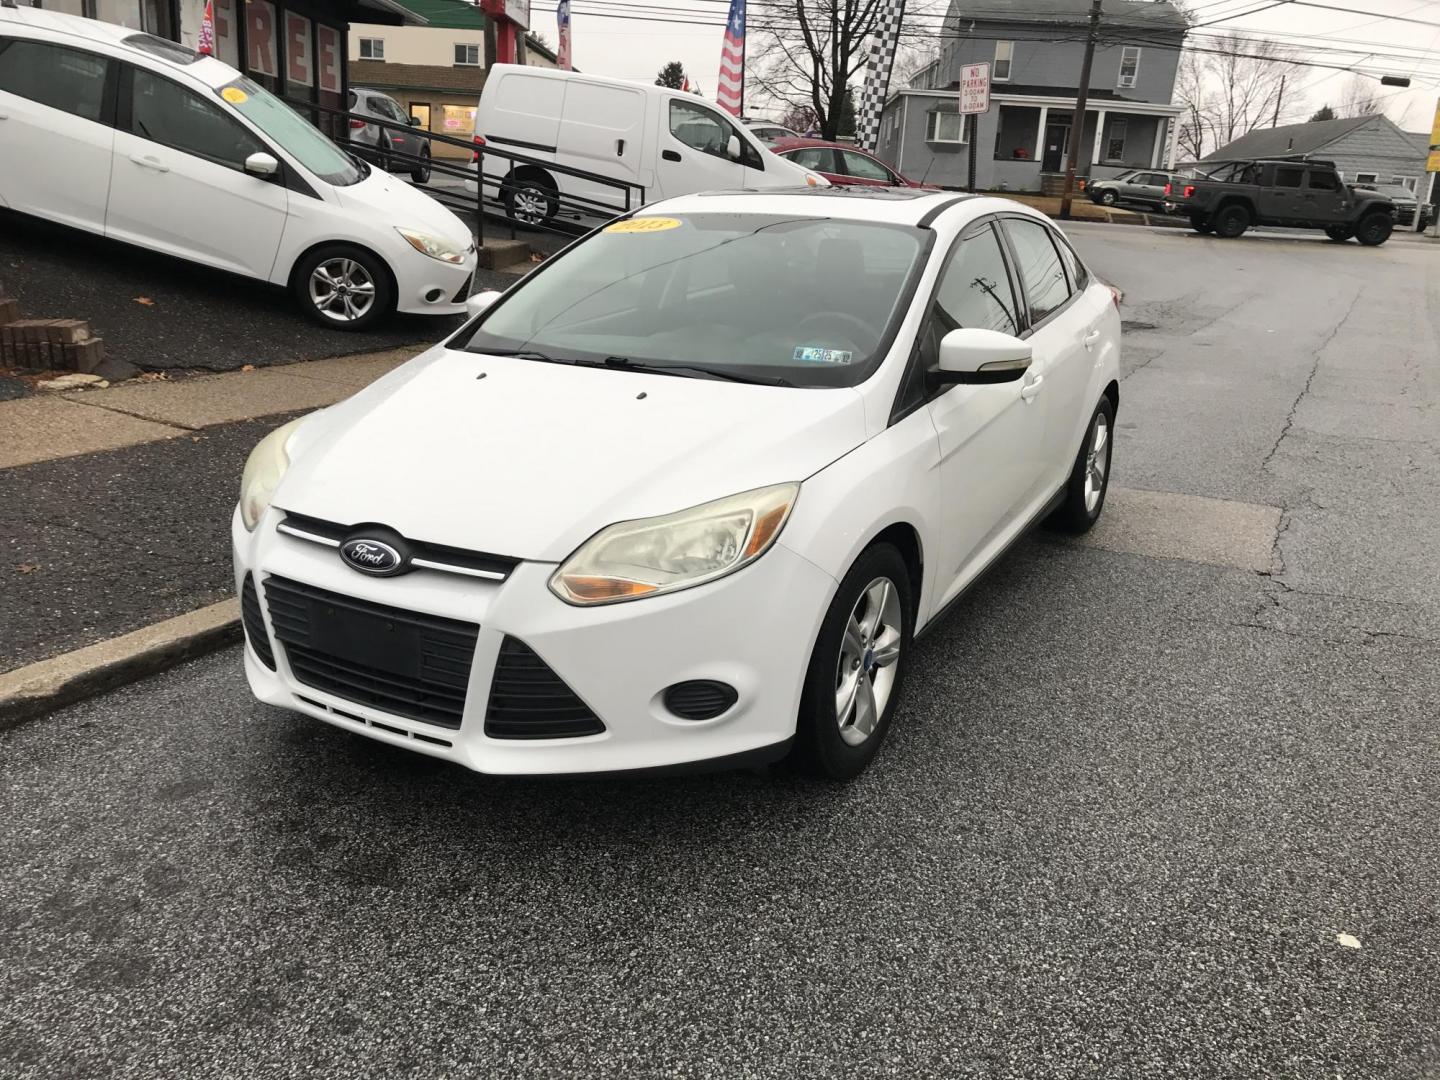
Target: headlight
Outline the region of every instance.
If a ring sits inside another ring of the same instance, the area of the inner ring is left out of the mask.
[[[273,493],[289,466],[288,443],[297,426],[306,418],[302,417],[276,429],[259,442],[249,455],[242,475],[240,506],[242,521],[247,531],[253,531],[270,503]]]
[[[687,588],[721,577],[757,559],[771,546],[783,527],[800,491],[799,483],[786,483],[745,492],[665,516],[619,523],[602,530],[586,542],[563,563],[551,578],[550,587],[562,600],[579,605],[614,603]]]
[[[811,172],[806,173],[806,182],[808,186],[831,186],[830,182],[822,175]]]
[[[464,261],[465,254],[460,248],[441,238],[424,233],[398,228],[397,232],[416,250],[432,258],[454,264],[458,264]]]

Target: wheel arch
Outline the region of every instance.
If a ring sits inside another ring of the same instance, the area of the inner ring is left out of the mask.
[[[294,256],[286,273],[285,280],[287,287],[294,288],[296,284],[296,275],[301,265],[314,253],[327,247],[349,247],[359,249],[376,259],[385,271],[393,295],[398,301],[398,281],[388,259],[369,245],[352,240],[341,238],[332,238],[309,244]]]
[[[1112,410],[1117,416],[1120,397],[1118,381],[1112,378],[1104,388],[1102,392],[1103,396],[1110,400]]]
[[[531,181],[547,188],[554,194],[559,194],[558,185],[554,178],[544,167],[527,163],[513,167],[507,175],[502,183],[508,185],[518,181]]]

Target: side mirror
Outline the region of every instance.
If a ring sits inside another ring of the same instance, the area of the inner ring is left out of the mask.
[[[420,117],[412,115],[408,116],[408,124],[413,127],[421,126],[422,122]]]
[[[732,134],[729,138],[727,145],[727,153],[731,160],[737,161],[741,159],[742,153],[742,148],[741,141],[738,135]]]
[[[489,308],[492,304],[502,296],[500,291],[488,290],[470,296],[466,301],[466,318],[473,318],[479,315]]]
[[[268,178],[274,176],[279,170],[279,161],[272,155],[265,152],[256,152],[251,154],[245,159],[244,168],[246,173],[261,178]]]
[[[941,341],[939,349],[938,370],[929,373],[933,380],[944,383],[988,384],[1015,381],[1022,377],[1032,362],[1032,346],[1027,342],[997,331],[978,328],[962,328],[948,332]]]

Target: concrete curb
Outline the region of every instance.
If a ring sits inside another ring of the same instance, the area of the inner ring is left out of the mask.
[[[50,659],[0,675],[0,732],[61,707],[160,672],[181,662],[241,640],[239,602],[234,598]]]

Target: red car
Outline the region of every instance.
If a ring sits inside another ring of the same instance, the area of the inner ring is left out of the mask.
[[[821,174],[833,184],[921,188],[929,190],[941,190],[934,185],[921,184],[904,177],[879,158],[854,146],[810,138],[783,138],[773,142],[769,148],[776,154]]]

